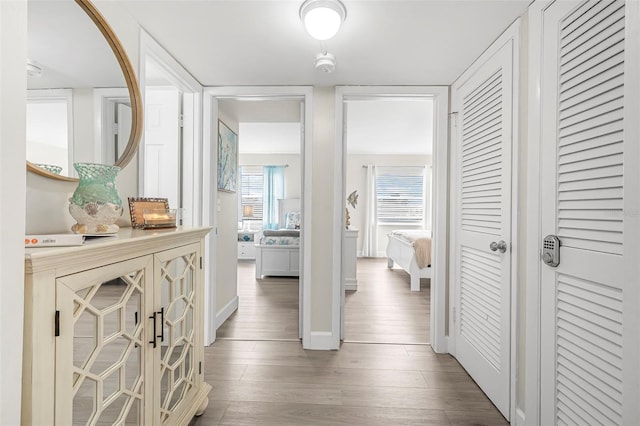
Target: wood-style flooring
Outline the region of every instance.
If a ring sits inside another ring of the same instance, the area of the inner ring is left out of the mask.
[[[266,277],[259,280],[255,280],[255,263],[251,261],[238,261],[238,287],[239,305],[238,309],[217,331],[217,338],[228,338],[250,340],[299,340],[298,328],[299,318],[298,308],[299,290],[299,279],[295,277]]]
[[[229,321],[218,330],[218,337],[223,327],[227,339],[219,339],[205,350],[205,381],[212,385],[208,407],[202,416],[193,419],[192,425],[508,425],[506,421],[453,357],[435,353],[426,344],[387,344],[343,343],[339,351],[312,351],[303,349],[299,341],[265,341],[264,335],[297,337],[297,312],[287,303],[274,303],[262,280],[253,292],[264,295],[273,304],[272,309],[260,308],[247,298],[247,306]],[[267,313],[270,317],[288,314],[295,325],[295,332],[282,326],[276,327],[266,317],[243,320],[244,312]],[[364,313],[374,310],[365,306],[374,306],[374,289],[371,294],[360,283],[358,292],[363,291],[361,300],[348,296]],[[297,306],[297,285],[288,285],[294,280],[274,278],[275,292],[285,294],[284,287],[290,290]],[[414,294],[409,297],[422,300],[418,305],[424,304],[423,295]],[[263,336],[254,340],[238,340],[252,335]],[[357,339],[373,341],[370,333]],[[351,327],[351,336],[356,336],[357,327]],[[428,284],[420,293],[428,294]],[[241,308],[245,290],[241,288]],[[392,293],[382,293],[393,300]],[[252,273],[252,267],[242,264]]]
[[[421,292],[410,292],[410,277],[405,271],[399,268],[388,269],[386,258],[358,258],[357,269],[358,291],[346,291],[345,302],[344,342],[366,342],[412,344],[429,344],[430,287],[428,279],[421,279]]]

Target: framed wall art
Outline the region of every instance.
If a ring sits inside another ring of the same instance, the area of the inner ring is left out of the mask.
[[[217,186],[218,190],[228,192],[236,192],[238,176],[238,137],[225,123],[219,120],[218,133],[218,182]]]

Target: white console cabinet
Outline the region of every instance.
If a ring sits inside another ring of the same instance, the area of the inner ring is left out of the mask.
[[[77,247],[43,247],[26,249],[25,268],[25,329],[23,358],[22,423],[26,425],[63,425],[80,424],[187,425],[194,415],[202,414],[207,405],[210,386],[203,381],[203,240],[209,228],[151,230],[134,230],[122,229],[115,237],[102,237]]]

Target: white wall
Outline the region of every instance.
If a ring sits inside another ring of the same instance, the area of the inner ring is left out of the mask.
[[[73,148],[75,161],[94,162],[101,153],[95,153],[95,136],[94,125],[95,121],[94,108],[93,89],[73,89],[73,136],[74,144]],[[73,170],[73,164],[69,167]],[[78,176],[74,172],[72,176]]]
[[[349,154],[346,158],[346,195],[350,194],[353,190],[358,190],[358,203],[355,209],[350,206],[348,207],[350,216],[351,227],[359,230],[363,230],[365,219],[365,206],[367,201],[366,186],[366,169],[362,166],[370,164],[378,166],[423,166],[432,164],[432,155],[377,155]],[[390,231],[399,227],[397,226],[378,226],[378,241],[377,248],[378,256],[384,257],[386,252],[387,239],[386,234]],[[362,254],[363,232],[358,232],[357,253]],[[406,229],[413,228],[420,228],[420,226],[414,226],[406,225],[402,227]]]
[[[231,302],[237,297],[237,244],[238,192],[233,193],[218,191],[217,234],[216,251],[217,255],[216,262],[217,267],[216,272],[216,315]],[[232,131],[238,134],[238,122],[233,118],[229,116],[222,110],[219,111],[220,118]]]
[[[334,208],[344,208],[333,204],[334,171],[337,166],[334,154],[335,128],[335,87],[314,87],[313,96],[313,138],[312,157],[313,161],[312,172],[312,193],[305,196],[312,196],[313,214],[313,221],[310,234],[312,253],[305,253],[313,259],[311,270],[312,281],[311,296],[312,303],[311,312],[311,333],[330,332],[332,328],[332,275],[333,263],[332,254],[334,245],[332,236]]]
[[[0,228],[2,237],[0,241],[0,343],[0,423],[8,425],[20,425],[23,323],[24,289],[24,246],[22,242],[25,219],[26,103],[26,75],[25,71],[26,51],[26,1],[0,1]]]

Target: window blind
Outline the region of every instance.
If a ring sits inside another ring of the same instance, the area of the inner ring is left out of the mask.
[[[241,216],[245,206],[251,206],[253,209],[253,217],[241,217],[242,220],[252,220],[261,221],[263,217],[263,189],[264,187],[263,166],[242,166],[240,169],[240,173],[241,205],[239,211]]]
[[[424,193],[425,167],[377,167],[376,182],[377,220],[379,224],[404,224],[421,225],[424,220]]]

